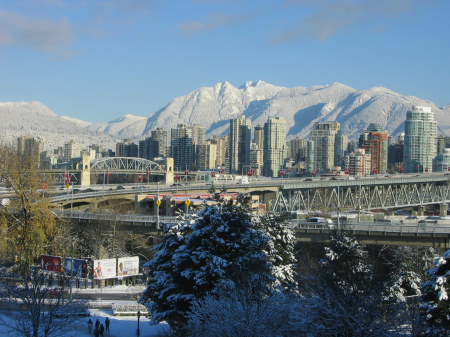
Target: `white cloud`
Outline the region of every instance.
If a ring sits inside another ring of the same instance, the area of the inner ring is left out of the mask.
[[[178,30],[187,35],[192,35],[206,32],[211,31],[220,27],[230,26],[242,23],[248,19],[248,15],[236,16],[230,14],[220,13],[212,13],[204,22],[198,21],[194,21],[178,24]]]
[[[314,11],[302,21],[277,34],[272,40],[272,44],[279,44],[310,37],[320,40],[326,40],[339,31],[348,28],[353,28],[360,24],[372,23],[376,19],[400,14],[409,11],[413,6],[414,0],[365,0],[361,1],[355,0],[320,0],[316,1],[308,0],[286,0],[284,4],[288,7],[297,6],[301,9],[306,9]]]
[[[27,47],[48,53],[58,53],[74,40],[74,30],[67,20],[56,21],[50,20],[32,18],[26,17],[14,12],[8,11],[0,11],[0,47],[13,46],[22,46]]]

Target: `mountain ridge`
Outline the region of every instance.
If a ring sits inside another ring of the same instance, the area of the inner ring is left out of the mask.
[[[200,124],[206,128],[208,137],[227,134],[229,119],[244,115],[252,120],[252,125],[264,124],[269,116],[278,116],[286,119],[289,139],[298,136],[306,138],[315,122],[336,120],[341,123],[341,130],[350,138],[356,138],[371,123],[378,123],[394,136],[403,131],[406,112],[414,105],[423,105],[431,107],[439,126],[439,133],[450,136],[450,105],[442,108],[437,107],[433,102],[413,96],[404,96],[380,85],[368,89],[358,90],[339,82],[309,87],[296,86],[292,88],[277,86],[260,80],[255,82],[247,81],[238,88],[226,81],[210,86],[198,88],[183,96],[175,97],[165,106],[147,117],[128,114],[119,117],[107,123],[93,123],[70,117],[58,115],[40,102],[8,102],[0,103],[0,116],[3,122],[0,127],[4,135],[3,140],[11,140],[20,135],[28,135],[44,137],[48,146],[61,145],[71,139],[79,141],[82,145],[87,146],[89,142],[100,143],[109,148],[115,148],[115,143],[125,138],[130,138],[136,141],[149,136],[152,130],[158,127],[168,130],[180,124]]]

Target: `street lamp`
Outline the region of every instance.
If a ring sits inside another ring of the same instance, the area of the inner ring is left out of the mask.
[[[72,280],[73,276],[74,258],[74,250],[75,240],[73,240],[72,243],[72,253],[71,266],[70,283],[70,294],[69,299],[72,300]]]
[[[161,203],[159,199],[159,187],[160,181],[158,181],[157,184],[157,199],[156,203],[157,207],[156,218],[156,229],[159,230],[160,228],[160,224],[159,211],[160,203]]]
[[[140,336],[140,330],[139,326],[141,313],[140,314],[140,310],[138,310],[137,315],[138,319],[137,324],[137,328],[136,335],[139,336]]]

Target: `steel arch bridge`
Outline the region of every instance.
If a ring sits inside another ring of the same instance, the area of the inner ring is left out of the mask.
[[[133,173],[140,172],[145,173],[149,172],[157,174],[158,173],[163,174],[164,170],[162,166],[152,161],[146,159],[133,157],[104,157],[106,158],[101,158],[91,161],[90,165],[90,169],[92,173],[101,173],[105,172],[116,173]]]
[[[337,182],[332,182],[321,184],[310,184],[313,186],[285,186],[278,194],[273,207],[274,212],[293,211],[303,211],[308,212],[324,210],[325,209],[333,211],[354,210],[360,210],[393,209],[407,207],[418,207],[435,204],[448,204],[450,201],[450,187],[447,177],[443,180],[438,179],[427,181],[405,181],[381,180],[362,182],[349,181]]]

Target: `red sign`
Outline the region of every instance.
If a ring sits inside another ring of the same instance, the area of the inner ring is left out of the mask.
[[[211,172],[211,177],[215,177],[216,172],[215,174],[215,172]]]
[[[404,168],[402,167],[400,167],[400,172],[403,173],[404,172]]]
[[[61,272],[62,262],[61,257],[56,256],[42,255],[41,256],[41,269],[58,273]]]
[[[140,173],[138,178],[140,182],[142,179],[142,175]]]
[[[310,172],[311,176],[315,176],[316,172],[315,174],[315,171],[311,171],[311,174]]]
[[[428,166],[425,170],[425,172],[428,172]]]
[[[279,174],[280,176],[284,176],[285,174],[284,170],[280,170]]]

